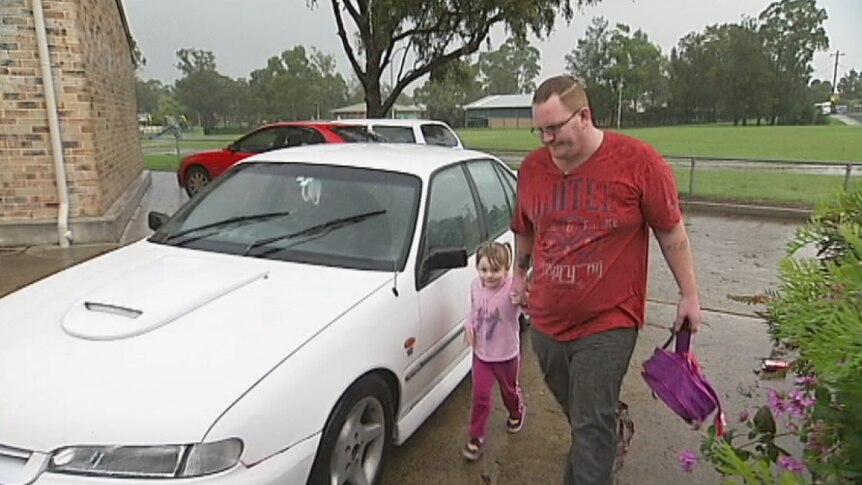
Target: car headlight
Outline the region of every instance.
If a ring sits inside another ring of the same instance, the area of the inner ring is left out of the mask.
[[[93,475],[122,478],[160,478],[193,477],[211,474],[226,470],[237,464],[243,449],[243,442],[238,439],[230,439],[217,442],[182,445],[142,446],[81,446],[61,448],[53,453],[47,470],[56,473]]]

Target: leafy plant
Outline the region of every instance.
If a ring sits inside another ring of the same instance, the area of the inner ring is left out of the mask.
[[[717,437],[712,429],[704,439],[700,452],[726,479],[724,483],[760,484],[841,484],[862,482],[862,190],[841,195],[819,208],[809,224],[799,229],[788,247],[787,257],[780,265],[781,286],[769,295],[765,315],[774,343],[799,355],[792,367],[799,376],[797,388],[787,393],[769,390],[768,405],[759,408],[753,419],[742,415],[739,421],[747,427],[747,442],[739,444],[739,431],[731,430],[725,437]],[[798,461],[775,441],[784,437],[796,438],[804,445],[804,456]],[[795,257],[805,248],[814,248],[815,258]]]

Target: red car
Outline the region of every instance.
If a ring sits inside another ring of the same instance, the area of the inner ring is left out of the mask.
[[[381,141],[378,137],[369,133],[365,127],[333,122],[283,122],[266,125],[251,132],[222,149],[196,153],[185,157],[180,164],[177,174],[179,184],[192,197],[213,179],[241,160],[255,154],[280,148],[322,143],[335,143]]]

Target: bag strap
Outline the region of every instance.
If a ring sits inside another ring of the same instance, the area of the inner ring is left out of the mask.
[[[678,331],[671,329],[671,334],[666,342],[662,345],[661,349],[667,349],[676,338],[675,352],[679,354],[689,353],[691,345],[691,333],[689,320],[687,318],[683,323],[680,330]]]
[[[714,419],[714,423],[716,427],[716,432],[717,436],[723,436],[726,434],[727,428],[725,416],[722,407],[720,398],[712,387],[708,385],[709,386],[705,386],[707,391],[715,401],[717,405],[717,410]]]

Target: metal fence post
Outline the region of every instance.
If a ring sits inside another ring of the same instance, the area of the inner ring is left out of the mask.
[[[689,180],[688,195],[693,195],[694,183],[695,164],[696,164],[694,155],[690,159],[690,169]]]
[[[844,192],[849,192],[850,188],[850,184],[851,174],[853,166],[852,164],[847,164],[846,166],[844,184]]]

